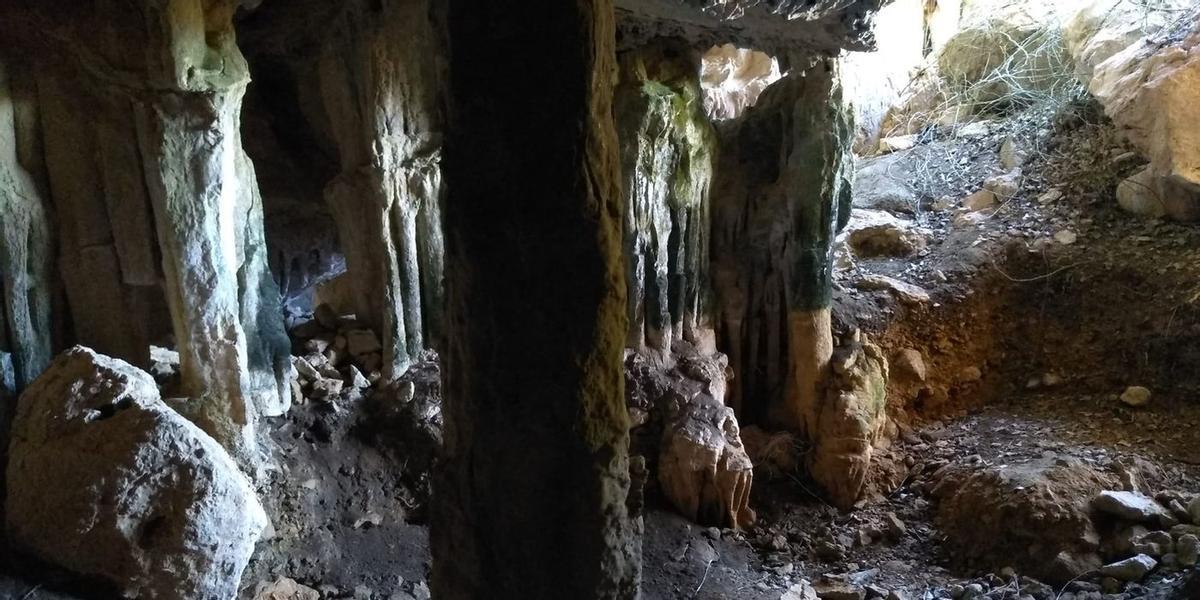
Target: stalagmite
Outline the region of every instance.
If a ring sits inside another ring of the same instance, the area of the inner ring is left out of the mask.
[[[540,0],[517,3],[457,0],[448,5],[451,52],[450,115],[445,161],[448,319],[444,455],[432,509],[433,595],[442,599],[493,597],[636,598],[640,558],[637,521],[629,516],[628,417],[624,406],[622,360],[627,324],[621,250],[621,201],[616,135],[612,117],[612,78],[616,65],[612,0]],[[531,90],[516,73],[544,73],[555,78],[554,92]]]
[[[835,62],[823,59],[807,70],[797,61],[789,75],[766,89],[755,107],[720,129],[721,147],[714,220],[714,285],[721,304],[720,312],[732,364],[742,383],[734,392],[733,406],[752,422],[765,419],[815,437],[824,380],[833,350],[830,320],[832,244],[835,232],[849,216],[849,117],[841,103],[841,90]]]
[[[620,139],[625,199],[625,252],[630,324],[629,343],[631,348],[669,354],[673,340],[683,339],[709,352],[716,351],[711,316],[709,270],[710,188],[715,158],[715,135],[703,112],[699,83],[699,56],[686,46],[664,43],[622,55],[622,81],[618,88],[615,112]]]
[[[31,109],[30,98],[19,96],[7,64],[0,60],[0,402],[6,393],[11,395],[34,379],[49,363],[51,356],[51,298],[53,249],[48,212],[43,194],[26,166],[32,159],[27,137],[34,133],[25,128],[19,113]],[[10,407],[0,404],[0,444],[4,443],[4,421]]]
[[[380,332],[383,343],[385,376],[399,376],[420,353],[440,336],[442,293],[442,247],[440,210],[441,178],[441,115],[439,93],[438,39],[431,20],[429,0],[388,0],[375,3],[361,1],[348,3],[320,57],[319,80],[324,106],[339,154],[341,173],[326,187],[326,198],[335,218],[357,302],[357,316]]]

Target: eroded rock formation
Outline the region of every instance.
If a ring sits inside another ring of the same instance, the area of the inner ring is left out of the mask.
[[[51,291],[54,259],[49,210],[46,204],[44,180],[40,185],[33,175],[40,164],[37,154],[36,105],[32,98],[32,82],[27,73],[16,73],[0,60],[0,214],[3,218],[0,222],[0,396],[16,393],[41,372],[49,362],[52,354],[51,325]],[[8,406],[0,405],[0,431],[3,431]]]
[[[620,169],[612,110],[612,76],[616,68],[612,0],[543,1],[499,4],[488,0],[462,0],[450,4],[450,115],[445,157],[448,323],[443,471],[436,482],[431,529],[434,558],[433,593],[437,598],[520,597],[627,598],[636,596],[640,570],[638,523],[629,513],[628,416],[623,402],[621,361],[627,329],[621,238]],[[534,93],[513,78],[513,73],[554,73],[559,84],[554,94]]]
[[[819,483],[837,506],[847,510],[858,500],[870,473],[875,444],[883,433],[887,419],[886,411],[889,370],[883,351],[857,333],[836,349],[833,360],[833,375],[818,410],[817,427],[809,460],[809,469],[813,479]]]
[[[715,159],[715,134],[703,112],[699,81],[699,56],[685,46],[665,44],[623,54],[621,62],[622,81],[616,92],[615,114],[621,145],[623,191],[626,198],[624,236],[630,329],[628,343],[631,348],[670,354],[673,340],[681,339],[710,352],[715,351],[709,273],[710,189]]]
[[[1196,101],[1196,91],[1200,86],[1200,32],[1195,23],[1200,14],[1191,8],[1191,19],[1178,20],[1175,27],[1161,32],[1154,38],[1142,39],[1095,66],[1089,89],[1104,106],[1105,111],[1128,138],[1151,161],[1147,171],[1137,175],[1124,185],[1134,187],[1130,191],[1146,198],[1153,215],[1165,215],[1180,221],[1200,221],[1200,145],[1200,133],[1194,124],[1200,120],[1200,105]]]
[[[399,377],[424,349],[438,347],[443,336],[443,243],[441,226],[444,39],[434,22],[435,3],[425,0],[354,1],[332,4],[313,2],[272,3],[257,9],[242,27],[256,77],[261,83],[255,117],[272,143],[257,143],[255,160],[272,161],[272,190],[286,206],[311,206],[310,196],[322,196],[336,228],[338,247],[313,239],[292,240],[279,262],[298,291],[338,274],[337,258],[344,254],[347,279],[322,288],[316,295],[345,312],[351,312],[381,336],[385,377]]]
[[[741,382],[732,392],[731,406],[751,422],[769,420],[807,435],[816,435],[822,384],[833,350],[830,317],[832,243],[837,229],[844,224],[850,213],[850,123],[841,99],[836,63],[821,59],[806,70],[797,65],[789,75],[767,89],[757,103],[738,120],[719,129],[720,153],[714,210],[714,286],[719,299],[723,342]]]
[[[680,363],[680,371],[686,374],[687,381],[700,382],[702,386],[675,385],[663,395],[656,408],[664,422],[657,467],[659,483],[664,495],[682,514],[699,523],[739,529],[753,524],[756,515],[749,505],[754,467],[742,443],[739,426],[733,410],[723,402],[727,392],[727,360],[722,354],[711,357],[689,356]]]
[[[318,79],[331,135],[336,142],[342,172],[326,187],[327,201],[336,221],[357,301],[357,315],[379,332],[383,341],[385,377],[398,377],[440,333],[443,257],[440,206],[441,182],[441,119],[437,54],[441,52],[431,19],[429,0],[390,0],[382,3],[352,2],[343,10],[319,59]]]
[[[245,462],[257,459],[253,423],[258,414],[280,414],[288,407],[289,343],[283,328],[278,289],[268,270],[262,223],[262,206],[253,170],[240,145],[240,106],[250,77],[234,39],[232,20],[237,2],[147,1],[126,10],[81,10],[49,16],[45,6],[20,2],[6,8],[5,21],[15,45],[36,49],[37,107],[40,111],[50,198],[56,210],[60,269],[74,330],[71,338],[132,362],[148,365],[150,341],[172,334],[180,349],[182,391],[194,400],[187,412]],[[115,26],[127,33],[119,38],[103,34]]]
[[[42,558],[77,572],[109,581],[129,597],[173,599],[182,598],[234,598],[254,545],[269,523],[252,487],[220,444],[162,402],[158,389],[150,375],[124,362],[78,346],[61,355],[22,395],[14,423],[6,502],[7,531],[12,542]]]

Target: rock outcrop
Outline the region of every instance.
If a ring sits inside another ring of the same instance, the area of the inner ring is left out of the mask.
[[[868,50],[873,47],[872,27],[874,14],[886,2],[882,0],[820,0],[801,2],[785,0],[618,0],[615,4],[620,33],[619,40],[622,49],[632,48],[658,38],[678,38],[686,40],[694,47],[705,48],[725,43],[772,52],[803,48],[832,55],[841,49]]]
[[[1134,0],[1092,0],[1083,5],[1067,22],[1064,31],[1064,43],[1075,64],[1075,76],[1086,85],[1091,81],[1096,67],[1116,54],[1141,41],[1143,37],[1153,36],[1177,20],[1194,3],[1189,0],[1162,0],[1151,4]]]
[[[629,321],[629,348],[669,355],[674,339],[681,339],[710,352],[715,351],[711,284],[709,278],[710,189],[715,159],[715,134],[703,112],[699,81],[700,57],[685,46],[663,44],[621,55],[622,81],[617,90],[614,110],[621,146],[625,223],[624,232]]]
[[[1136,175],[1137,181],[1127,184],[1125,206],[1140,204],[1160,206],[1153,211],[1181,221],[1200,221],[1200,126],[1200,104],[1197,100],[1197,91],[1200,87],[1200,33],[1195,24],[1200,12],[1194,12],[1192,20],[1180,20],[1175,27],[1162,31],[1153,38],[1144,38],[1095,66],[1089,88],[1121,131],[1150,161],[1150,172]],[[1127,197],[1139,191],[1151,200],[1137,200]]]
[[[219,443],[165,405],[151,376],[128,364],[77,346],[60,356],[21,396],[14,424],[7,484],[7,528],[11,541],[45,560],[78,573],[110,580],[131,597],[171,599],[225,599],[237,596],[240,577],[268,520],[251,486]]]

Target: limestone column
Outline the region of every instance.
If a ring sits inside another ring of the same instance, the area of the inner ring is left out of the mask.
[[[614,14],[611,0],[535,0],[510,4],[482,0],[451,0],[448,21],[451,46],[449,125],[445,160],[448,323],[444,462],[437,475],[432,511],[433,593],[438,599],[491,598],[634,598],[638,585],[640,552],[637,520],[628,512],[628,426],[623,397],[622,357],[627,325],[621,244],[622,208],[612,94],[616,66]],[[528,84],[531,75],[540,78],[535,89]]]
[[[630,320],[629,346],[635,349],[670,354],[673,340],[686,340],[709,352],[714,350],[709,273],[710,192],[716,151],[716,136],[704,113],[699,83],[700,56],[685,45],[664,43],[625,53],[621,58],[621,81],[616,93],[616,118],[621,147],[623,191],[626,205],[624,233]]]
[[[7,393],[13,395],[41,373],[51,360],[51,293],[54,258],[49,212],[42,193],[26,165],[31,157],[25,155],[19,128],[21,111],[30,107],[31,99],[14,92],[10,71],[4,61],[0,61],[0,399]],[[0,405],[0,425],[7,408]]]
[[[285,406],[287,368],[279,356],[282,334],[277,289],[272,297],[261,230],[261,206],[251,168],[240,144],[240,105],[249,80],[247,67],[233,39],[232,16],[237,2],[204,0],[146,0],[143,10],[153,57],[147,64],[148,87],[134,103],[146,185],[153,207],[168,300],[180,356],[183,391],[194,400],[189,415],[245,464],[253,464],[257,458],[254,423],[259,413]]]
[[[319,72],[322,99],[338,149],[342,172],[326,187],[326,198],[335,219],[357,303],[357,317],[380,333],[383,347],[385,377],[399,376],[440,333],[443,257],[440,216],[442,119],[438,57],[442,48],[430,17],[431,0],[386,0],[374,3],[358,0],[346,4],[320,57]]]
[[[820,60],[807,69],[798,64],[788,76],[769,87],[741,119],[722,130],[714,236],[714,277],[731,363],[741,382],[735,389],[733,404],[752,422],[766,420],[814,437],[826,376],[833,350],[830,307],[832,286],[832,244],[836,231],[848,216],[850,184],[850,118],[841,100],[841,88],[835,60]]]

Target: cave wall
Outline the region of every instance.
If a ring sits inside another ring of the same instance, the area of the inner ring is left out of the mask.
[[[260,86],[253,121],[266,124],[269,144],[255,142],[255,163],[271,165],[271,181],[264,189],[273,202],[291,200],[291,204],[275,213],[281,219],[300,210],[312,210],[310,196],[319,196],[329,217],[325,225],[335,232],[336,246],[312,236],[285,241],[275,273],[294,290],[328,282],[341,266],[335,258],[344,256],[345,278],[317,290],[317,302],[327,301],[340,312],[351,313],[381,335],[386,378],[399,377],[427,348],[436,348],[443,336],[443,266],[441,156],[443,129],[444,41],[430,0],[358,0],[334,5],[305,2],[269,4],[244,19],[238,26]],[[318,226],[318,219],[309,219],[305,225]]]
[[[51,332],[53,249],[51,214],[46,200],[44,166],[41,162],[33,84],[30,74],[0,56],[0,214],[3,218],[0,222],[0,400],[26,385],[48,365],[53,351]],[[2,434],[6,407],[0,407],[0,434]]]

